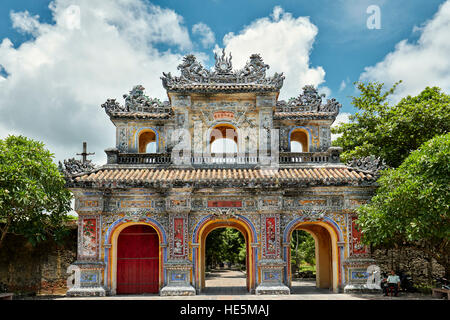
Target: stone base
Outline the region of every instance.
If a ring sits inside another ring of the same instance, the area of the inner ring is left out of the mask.
[[[94,297],[99,296],[97,297],[102,297],[106,296],[106,293],[104,289],[100,287],[93,287],[91,288],[72,288],[67,291],[66,296],[69,297]]]
[[[256,288],[255,293],[258,295],[288,295],[290,294],[290,290],[287,286],[278,284],[274,285],[269,285],[265,284],[267,285],[260,285]]]
[[[372,293],[377,294],[382,292],[382,291],[381,287],[377,285],[357,284],[349,284],[344,287],[344,293]]]
[[[195,289],[191,286],[166,286],[160,290],[160,295],[163,296],[191,296],[196,295],[196,293]]]

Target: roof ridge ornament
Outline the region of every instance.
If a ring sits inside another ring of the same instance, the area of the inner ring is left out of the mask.
[[[283,100],[277,102],[277,112],[306,112],[319,113],[317,112],[325,113],[329,113],[334,116],[337,116],[342,105],[333,98],[331,99],[327,99],[327,103],[323,103],[323,99],[325,96],[325,94],[320,94],[317,89],[312,85],[306,85],[303,87],[303,91],[298,97],[289,99],[288,102]]]
[[[166,90],[189,90],[191,85],[200,85],[212,88],[217,85],[234,85],[234,90],[241,85],[253,86],[260,89],[260,85],[265,85],[265,91],[279,91],[283,84],[285,78],[282,73],[276,73],[271,77],[266,77],[266,72],[270,65],[265,64],[260,54],[252,54],[243,69],[232,71],[232,57],[231,52],[227,58],[223,48],[221,57],[215,52],[215,65],[213,70],[206,70],[193,54],[185,55],[182,62],[177,68],[181,74],[180,76],[172,76],[171,73],[163,73],[162,81],[163,85]]]
[[[378,175],[381,170],[387,169],[390,167],[388,167],[383,159],[379,157],[376,157],[373,155],[369,156],[368,156],[360,158],[354,158],[350,161],[347,164],[347,166],[372,173],[376,175]]]
[[[123,97],[125,100],[125,106],[122,105],[114,99],[109,99],[103,104],[101,106],[109,116],[113,115],[117,113],[130,113],[134,112],[149,113],[165,113],[169,112],[170,104],[166,101],[162,102],[157,98],[151,98],[144,94],[145,88],[141,85],[135,85],[132,89],[128,94],[124,94]]]
[[[232,72],[232,56],[230,52],[228,58],[225,57],[225,49],[222,49],[222,56],[220,57],[219,58],[216,51],[215,56],[215,61],[216,59],[215,66],[215,71],[219,74],[231,74]]]
[[[58,168],[61,173],[66,177],[70,177],[74,175],[85,173],[89,173],[89,172],[94,170],[95,169],[95,165],[93,164],[91,160],[82,161],[74,158],[69,158],[71,159],[63,160],[64,166],[59,160]]]

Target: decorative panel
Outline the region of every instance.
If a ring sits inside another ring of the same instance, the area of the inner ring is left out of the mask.
[[[188,225],[187,216],[170,216],[170,225],[171,235],[170,242],[171,240],[170,249],[170,254],[172,259],[185,259],[187,255],[188,250],[187,246],[188,242]]]
[[[367,248],[367,247],[362,244],[361,241],[361,232],[357,230],[356,226],[356,222],[355,222],[357,218],[356,216],[350,216],[349,218],[351,225],[350,249],[350,255],[361,255],[366,254],[368,253]]]
[[[79,245],[78,249],[79,255],[81,259],[93,259],[97,258],[99,246],[98,242],[99,236],[99,225],[97,217],[85,217],[80,219],[79,230]]]
[[[262,249],[263,258],[275,259],[280,257],[280,222],[279,215],[263,215],[262,218],[261,228],[263,229],[261,234],[262,238]]]

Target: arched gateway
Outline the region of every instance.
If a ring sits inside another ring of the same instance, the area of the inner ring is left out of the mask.
[[[366,269],[372,262],[365,247],[360,245],[360,234],[355,228],[356,208],[369,200],[375,187],[375,172],[342,164],[339,159],[340,148],[331,147],[330,127],[338,115],[340,104],[333,99],[324,101],[313,86],[306,86],[298,97],[285,102],[277,99],[285,77],[277,72],[271,77],[266,76],[267,66],[258,54],[254,54],[242,70],[232,70],[231,59],[224,54],[217,56],[214,70],[206,70],[192,54],[185,57],[179,67],[182,77],[164,74],[162,79],[169,101],[161,102],[145,95],[143,86],[135,86],[125,97],[125,105],[109,98],[102,106],[116,127],[116,147],[105,150],[108,162],[100,167],[73,159],[66,161],[63,169],[68,186],[75,196],[75,209],[79,215],[78,255],[73,268],[80,281],[68,291],[67,295],[91,295],[149,293],[165,295],[198,295],[205,286],[205,239],[215,228],[232,227],[243,233],[246,243],[247,290],[256,294],[289,294],[292,278],[290,263],[290,241],[293,230],[305,230],[313,236],[316,244],[317,286],[335,291],[359,289],[364,288],[367,276]],[[219,141],[218,148],[211,146]]]
[[[205,261],[206,239],[209,233],[215,229],[225,227],[229,227],[237,229],[243,234],[246,244],[246,282],[247,290],[250,292],[254,291],[256,286],[256,251],[254,248],[257,242],[255,229],[251,221],[242,216],[228,217],[226,215],[219,217],[212,215],[201,220],[194,229],[192,243],[195,244],[193,254],[194,285],[197,290],[200,291],[205,287]]]

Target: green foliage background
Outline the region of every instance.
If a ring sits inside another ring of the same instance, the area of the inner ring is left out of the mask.
[[[246,248],[245,239],[241,232],[233,228],[219,228],[211,231],[206,240],[206,248],[205,252],[206,260],[206,267],[213,268],[217,266],[221,263],[229,262],[233,265],[237,264],[245,268],[246,252]]]
[[[394,93],[399,82],[387,91],[383,91],[383,84],[377,83],[359,83],[357,85],[361,95],[353,97],[352,104],[361,111],[350,117],[351,122],[334,128],[331,132],[343,134],[332,143],[344,148],[341,159],[345,161],[371,155],[382,157],[391,168],[383,171],[377,181],[379,187],[370,203],[359,208],[358,226],[363,234],[363,243],[377,247],[388,247],[410,246],[421,250],[434,259],[445,268],[446,277],[450,277],[450,220],[449,216],[450,198],[450,150],[449,146],[450,118],[450,96],[437,87],[427,87],[415,97],[407,96],[394,105],[390,105],[388,97]]]
[[[298,271],[303,271],[303,269],[308,270],[306,269],[312,270],[315,266],[315,242],[313,238],[310,234],[305,231],[301,230],[294,230],[292,234],[291,243],[291,268],[293,275]]]
[[[45,148],[43,143],[20,136],[10,136],[0,141],[0,230],[1,234],[0,247],[7,232],[24,235],[33,245],[50,237],[58,241],[67,234],[65,223],[68,219],[67,214],[70,210],[71,193],[65,188],[65,181],[53,160],[53,155]]]
[[[376,194],[368,205],[361,206],[358,210],[359,214],[358,223],[364,234],[363,240],[368,244],[377,245],[413,245],[427,252],[448,270],[450,249],[450,133],[433,138],[417,150],[411,153],[398,168],[385,170],[378,180],[379,186]]]
[[[443,93],[439,87],[427,87],[418,95],[414,97],[409,96],[402,99],[395,105],[389,105],[389,96],[393,94],[398,83],[388,90],[384,91],[382,83],[360,83],[356,85],[360,92],[360,96],[352,97],[352,103],[359,111],[349,117],[350,123],[340,125],[332,129],[332,133],[343,134],[334,141],[333,145],[342,147],[341,161],[346,162],[352,159],[373,155],[380,157],[385,160],[387,165],[394,167],[398,167],[410,153],[418,148],[425,142],[437,135],[445,134],[450,131],[450,95]]]

